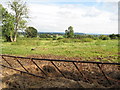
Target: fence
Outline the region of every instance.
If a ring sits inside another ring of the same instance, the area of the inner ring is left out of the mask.
[[[78,78],[74,80],[81,80],[81,79],[88,82],[94,81],[97,78],[104,80],[105,78],[107,82],[110,85],[112,85],[114,81],[115,82],[120,83],[120,80],[113,78],[110,76],[111,72],[119,72],[120,68],[120,63],[115,63],[101,62],[85,61],[67,60],[63,60],[45,59],[36,58],[24,57],[16,56],[4,55],[0,55],[1,57],[0,66],[7,68],[24,73],[37,77],[43,78],[48,77],[54,77],[55,75],[49,75],[48,72],[50,72],[50,73],[55,71],[55,73],[59,73],[59,75],[57,74],[59,76],[61,76],[65,78],[77,77]],[[32,72],[34,71],[33,69],[37,70],[37,74],[36,72]],[[34,68],[31,67],[34,65]],[[46,67],[44,66],[48,66],[48,68]],[[65,70],[66,67],[66,72]],[[52,66],[54,67],[51,67]],[[98,73],[95,73],[96,72]],[[72,76],[69,76],[70,75]],[[97,76],[99,77],[96,77]]]

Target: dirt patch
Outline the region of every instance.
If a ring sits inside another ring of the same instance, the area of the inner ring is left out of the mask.
[[[14,75],[10,75],[8,76],[3,78],[3,85],[7,85],[3,88],[22,88],[20,89],[25,88],[93,88],[95,87],[100,88],[100,87],[104,88],[103,86],[97,85],[96,86],[93,84],[91,84],[81,81],[78,82],[70,79],[68,79],[61,77],[55,77],[53,78],[49,77],[44,79],[36,78],[31,76],[18,74],[12,74]]]
[[[85,64],[77,63],[75,64],[78,66],[79,72],[75,67],[73,63],[69,62],[68,63],[64,62],[54,62],[54,64],[59,68],[57,69],[51,62],[45,61],[39,61],[41,60],[33,61],[40,67],[35,66],[31,60],[27,59],[17,59],[23,64],[24,68],[20,66],[20,64],[13,58],[9,58],[5,57],[12,66],[13,67],[19,70],[25,71],[24,67],[25,68],[31,73],[41,76],[43,76],[46,78],[44,79],[35,77],[8,69],[4,68],[2,70],[0,73],[1,74],[2,82],[1,84],[3,88],[113,88],[118,88],[120,83],[120,71],[119,66],[111,65],[100,65],[100,66],[107,76],[109,76],[110,79],[108,80],[111,82],[111,86],[101,72],[97,65],[93,64],[89,64],[83,63]],[[30,57],[46,59],[64,59],[66,58],[68,60],[81,60],[79,59],[62,57],[52,56],[36,56],[32,55],[34,56],[28,56]],[[2,62],[2,64],[10,66],[6,63],[7,62],[1,60]],[[113,80],[111,79],[115,79],[115,81]]]

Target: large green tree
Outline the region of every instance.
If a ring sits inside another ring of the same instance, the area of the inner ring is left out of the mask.
[[[36,29],[33,27],[28,27],[27,29],[26,27],[25,33],[26,31],[26,36],[31,38],[36,37],[37,37],[37,29]]]
[[[18,30],[20,30],[26,27],[25,26],[26,21],[22,19],[27,18],[27,14],[28,12],[26,5],[26,3],[24,3],[20,0],[13,0],[15,1],[10,1],[9,4],[10,7],[13,12],[14,12],[13,15],[15,19],[14,26],[15,26],[14,29],[14,36],[13,41],[16,41],[17,39]]]
[[[7,42],[8,41],[13,42],[14,32],[14,21],[13,23],[14,18],[11,14],[7,13],[6,14],[4,17],[5,19],[1,22],[3,23],[2,28],[2,34],[5,38]]]
[[[0,23],[2,20],[2,9],[3,7],[0,3]]]
[[[11,41],[13,41],[14,33],[14,20],[15,20],[13,15],[9,13],[8,12],[3,6],[1,10],[2,14],[2,25],[3,23],[2,28],[2,35],[6,40],[7,41],[13,42]]]
[[[9,41],[13,42],[17,40],[18,31],[20,30],[24,30],[24,29],[26,26],[26,22],[25,18],[27,17],[27,10],[26,3],[24,3],[20,0],[13,0],[9,2],[9,5],[11,9],[13,12],[12,13],[8,13],[8,11],[7,10],[3,8],[2,11],[2,18],[3,16],[2,21],[2,25],[3,23],[2,28],[2,33],[4,37],[5,37],[7,41]]]
[[[3,8],[1,4],[0,5],[0,39],[2,36],[2,8]]]
[[[68,30],[65,30],[65,37],[69,38],[73,38],[74,36],[74,31],[72,26],[68,27]]]

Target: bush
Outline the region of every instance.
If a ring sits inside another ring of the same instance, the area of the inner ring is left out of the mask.
[[[75,39],[65,38],[64,39],[60,39],[58,40],[59,42],[68,43],[81,42],[92,42],[94,40],[90,38]]]
[[[103,40],[110,40],[110,37],[103,37],[102,41]]]
[[[84,38],[80,40],[83,42],[92,42],[94,40],[90,38]]]
[[[27,27],[25,31],[27,37],[32,37],[30,38],[37,37],[37,29],[36,29],[33,27]]]
[[[73,42],[81,42],[81,40],[79,39],[73,39]]]
[[[56,39],[59,40],[63,39],[63,37],[59,37],[59,38]]]
[[[57,36],[55,35],[53,35],[53,40],[57,40]]]
[[[69,39],[65,39],[67,38],[59,40],[60,42],[69,43],[72,41]]]
[[[101,35],[100,34],[99,39],[104,40],[110,40],[110,37],[106,35]]]

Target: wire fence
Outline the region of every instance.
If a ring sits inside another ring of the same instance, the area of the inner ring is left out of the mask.
[[[114,63],[102,62],[84,61],[68,60],[64,60],[46,59],[35,58],[25,57],[16,56],[6,55],[0,55],[1,57],[0,66],[17,71],[19,72],[28,74],[33,76],[42,78],[51,77],[56,77],[54,76],[68,78],[76,80],[82,80],[90,83],[95,81],[96,79],[100,84],[103,80],[104,81],[103,85],[105,83],[109,84],[110,85],[117,83],[120,84],[120,80],[118,78],[114,77],[113,72],[116,73],[120,72],[120,63]],[[105,81],[106,79],[106,82]]]

